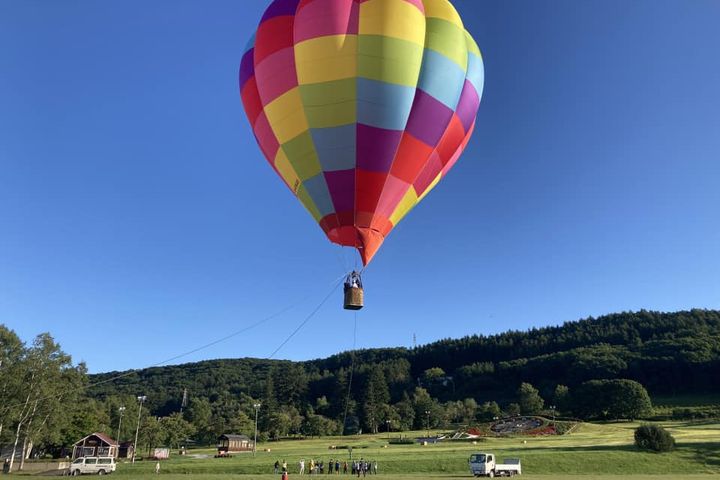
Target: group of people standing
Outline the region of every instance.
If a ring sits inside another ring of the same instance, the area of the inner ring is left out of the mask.
[[[327,474],[334,474],[339,475],[341,471],[345,474],[357,475],[359,477],[378,473],[378,465],[377,461],[368,461],[362,459],[349,462],[336,459],[332,459],[326,464],[321,460],[310,459],[309,462],[302,458],[299,462],[299,475],[307,474],[312,475],[325,474],[327,466]],[[283,473],[283,479],[287,479],[288,471],[288,467],[287,463],[284,459],[281,464],[279,460],[274,463],[274,473]]]

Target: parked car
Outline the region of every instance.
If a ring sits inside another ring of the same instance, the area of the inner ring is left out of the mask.
[[[68,471],[69,475],[94,474],[103,475],[111,473],[116,470],[116,465],[114,457],[79,457],[71,463]]]

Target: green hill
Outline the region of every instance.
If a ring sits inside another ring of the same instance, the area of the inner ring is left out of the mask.
[[[522,382],[532,383],[546,400],[552,401],[558,384],[566,386],[571,393],[589,380],[629,379],[642,383],[652,395],[665,399],[717,394],[720,387],[720,311],[692,310],[670,313],[645,311],[620,313],[521,332],[513,331],[491,336],[474,335],[458,339],[447,339],[415,348],[371,349],[339,353],[328,358],[302,362],[276,361],[245,358],[206,361],[188,364],[144,369],[92,388],[89,394],[100,399],[116,395],[147,394],[150,410],[157,415],[166,415],[179,409],[183,390],[187,389],[192,400],[208,402],[212,411],[220,406],[252,414],[247,406],[257,398],[268,404],[288,407],[289,416],[317,415],[339,422],[346,416],[346,408],[362,423],[376,404],[394,406],[397,412],[413,403],[419,386],[436,403],[473,399],[478,403],[496,401],[502,406],[515,401],[517,389]],[[122,372],[111,372],[90,377],[91,383],[107,380]],[[347,394],[352,369],[353,379],[349,398]],[[414,426],[422,428],[422,422],[416,415]]]

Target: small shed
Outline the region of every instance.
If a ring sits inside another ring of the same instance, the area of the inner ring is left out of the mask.
[[[120,443],[119,448],[119,453],[118,458],[132,458],[134,449],[134,443],[131,441],[128,441]]]
[[[74,444],[72,459],[88,456],[99,456],[112,457],[116,458],[118,455],[118,443],[107,435],[103,433],[95,432],[85,437]]]
[[[228,455],[232,452],[252,451],[255,443],[248,437],[244,435],[226,434],[218,436],[218,442],[217,446],[218,450],[218,456],[224,456]]]

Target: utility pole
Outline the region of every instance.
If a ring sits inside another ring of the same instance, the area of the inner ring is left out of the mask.
[[[118,450],[121,441],[120,437],[121,433],[121,427],[123,415],[126,408],[125,406],[121,406],[118,408],[119,414],[119,418],[118,431],[117,438],[118,446]]]
[[[187,388],[184,388],[181,403],[180,412],[181,416],[183,412],[183,408],[186,408],[188,405],[188,401]]]
[[[137,423],[135,438],[133,448],[132,463],[135,463],[136,454],[138,443],[138,439],[140,422],[142,406],[147,397],[143,395],[144,396],[137,396],[137,401],[138,399],[139,405]]]
[[[256,403],[253,405],[255,409],[255,430],[253,448],[253,456],[254,458],[256,454],[257,440],[258,417],[259,408],[261,407],[261,403]]]

